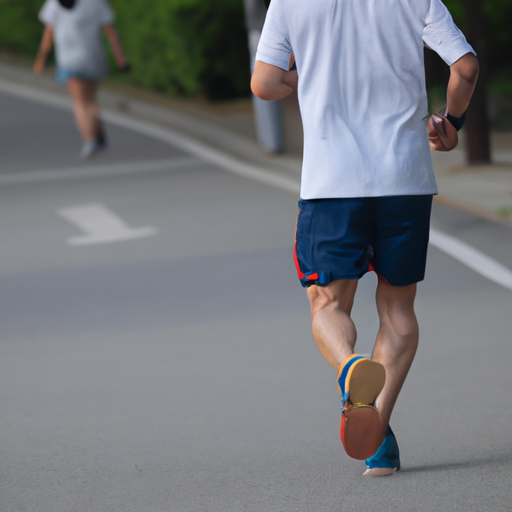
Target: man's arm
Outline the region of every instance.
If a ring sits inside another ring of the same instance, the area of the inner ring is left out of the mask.
[[[464,123],[465,117],[465,113],[468,107],[474,91],[478,77],[479,69],[478,61],[474,54],[467,53],[450,66],[450,77],[447,88],[447,105],[441,112],[444,118],[437,114],[431,116],[427,125],[429,138],[430,149],[440,151],[448,151],[455,148],[458,142],[458,131]]]
[[[456,117],[462,116],[466,111],[468,107],[475,88],[479,72],[479,65],[476,57],[473,53],[468,53],[455,62],[450,68],[450,77],[447,89],[447,101],[446,114]]]
[[[290,71],[286,71],[278,67],[260,61],[256,61],[251,81],[251,90],[257,97],[263,100],[279,100],[289,95],[297,87],[298,75],[296,70]]]

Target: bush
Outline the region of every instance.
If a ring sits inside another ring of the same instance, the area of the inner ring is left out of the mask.
[[[42,4],[41,0],[0,0],[0,49],[5,51],[35,56],[38,47],[42,32],[41,24],[36,17]]]
[[[122,79],[137,85],[175,95],[188,96],[204,95],[210,100],[225,99],[249,95],[249,61],[242,0],[219,0],[215,3],[199,0],[109,0],[117,15],[115,24],[132,67],[131,73]],[[44,0],[0,0],[0,49],[32,56],[36,53],[42,32],[42,24],[36,19]]]
[[[239,0],[223,0],[215,3],[202,0],[152,0],[149,10],[147,0],[110,0],[117,13],[117,24],[127,55],[133,66],[131,77],[134,83],[176,95],[191,95],[204,94],[211,100],[249,95],[249,62],[247,38],[244,23],[243,1]]]

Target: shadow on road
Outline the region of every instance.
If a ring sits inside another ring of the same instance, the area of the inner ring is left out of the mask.
[[[512,461],[512,452],[481,458],[468,456],[465,460],[461,460],[456,462],[450,462],[427,465],[411,466],[401,469],[400,473],[436,472],[447,471],[453,471],[459,469],[473,468],[483,466],[488,466],[492,465],[493,467],[504,464],[510,464]]]

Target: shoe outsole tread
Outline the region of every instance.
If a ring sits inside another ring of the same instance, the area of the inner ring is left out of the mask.
[[[344,362],[338,374],[338,386],[340,395],[342,399],[342,414],[340,430],[340,436],[346,452],[350,457],[361,460],[366,459],[376,452],[384,440],[383,428],[379,412],[374,406],[375,401],[384,386],[385,380],[385,370],[381,364],[364,357],[353,355]]]

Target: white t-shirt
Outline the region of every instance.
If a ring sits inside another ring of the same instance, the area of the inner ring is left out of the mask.
[[[425,82],[423,49],[424,44],[436,51],[449,66],[469,52],[475,53],[455,24],[441,0],[271,0],[255,59],[284,69],[288,68],[290,54],[294,52],[299,76],[298,95],[304,130],[304,145],[301,195],[302,199],[345,197],[434,194],[437,190],[426,132],[427,101]]]
[[[67,9],[61,6],[58,0],[46,0],[39,14],[39,18],[44,24],[53,26],[57,65],[66,69],[79,72],[93,79],[102,79],[108,74],[108,64],[102,40],[102,26],[113,22],[115,14],[106,0],[76,0],[75,6],[71,9]]]

